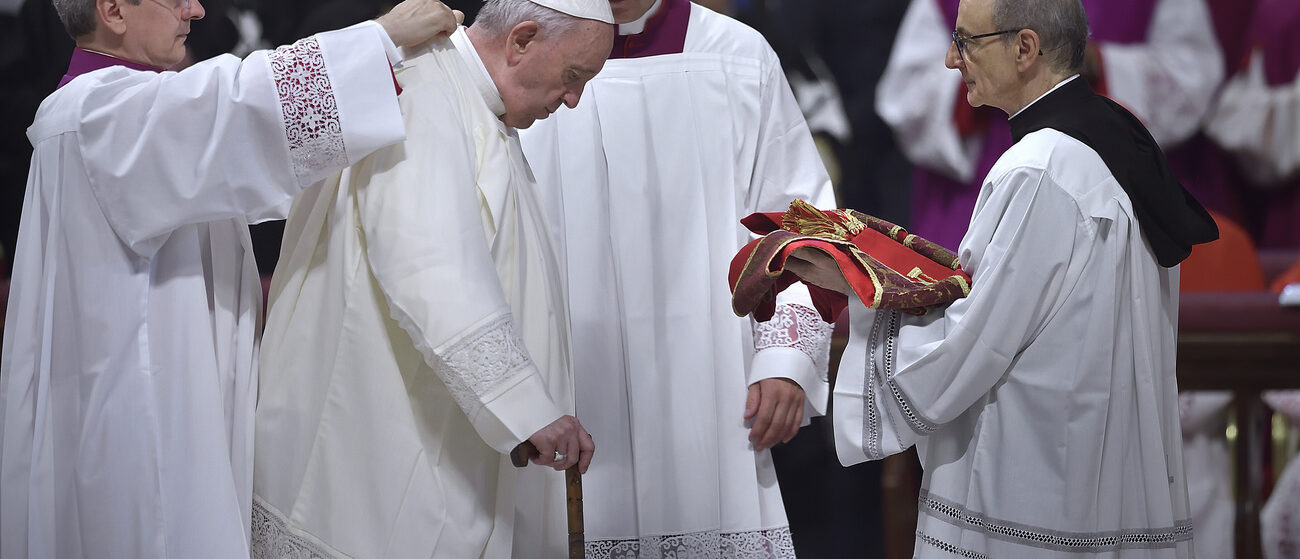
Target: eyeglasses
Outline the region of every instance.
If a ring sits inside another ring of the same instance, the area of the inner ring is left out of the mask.
[[[1005,30],[971,36],[963,36],[957,31],[952,31],[952,40],[960,57],[963,61],[967,60],[966,55],[970,41],[978,39],[1002,35],[1014,33],[1018,33],[1022,29],[1012,29],[1010,30]]]
[[[183,14],[188,13],[191,7],[191,0],[150,0],[153,2],[161,6],[178,14],[178,18]]]

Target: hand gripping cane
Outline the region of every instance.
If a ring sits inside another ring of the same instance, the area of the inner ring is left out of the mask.
[[[569,559],[584,559],[585,552],[582,486],[581,475],[578,470],[578,465],[573,465],[565,471],[566,483],[566,489]],[[530,458],[540,453],[530,441],[525,441],[513,449],[510,455],[513,466],[521,468],[527,466]]]

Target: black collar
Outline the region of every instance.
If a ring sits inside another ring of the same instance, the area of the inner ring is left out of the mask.
[[[1173,175],[1160,148],[1139,120],[1117,103],[1092,91],[1085,80],[1076,78],[1044,96],[1024,109],[1009,121],[1015,143],[1039,129],[1050,128],[1075,138],[1097,152],[1129,197],[1141,230],[1162,266],[1173,267],[1190,255],[1192,245],[1209,242],[1218,238],[1218,229],[1209,213],[1187,192]]]

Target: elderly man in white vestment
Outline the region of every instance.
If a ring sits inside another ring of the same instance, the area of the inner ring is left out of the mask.
[[[774,51],[757,32],[734,20],[686,0],[616,0],[611,3],[619,33],[606,68],[592,82],[581,106],[561,113],[522,134],[525,149],[565,248],[574,332],[578,415],[601,443],[601,456],[583,481],[588,494],[586,527],[587,557],[792,557],[794,550],[768,447],[794,436],[805,413],[823,413],[829,390],[825,378],[831,328],[815,312],[806,291],[790,290],[780,298],[774,320],[757,324],[732,314],[726,278],[728,259],[751,238],[738,219],[756,211],[782,211],[797,197],[824,208],[835,205],[830,182]]]
[[[564,106],[575,107],[586,83],[603,67],[614,34],[610,9],[605,0],[489,0],[471,28],[407,51],[396,73],[407,140],[377,152],[307,192],[292,208],[270,297],[256,423],[253,548],[256,555],[270,557],[504,558],[511,554],[518,483],[522,529],[534,535],[513,541],[516,547],[540,546],[547,536],[560,543],[551,557],[564,557],[563,468],[587,469],[595,446],[573,415],[571,352],[563,276],[516,132]],[[537,447],[536,465],[517,475],[506,454],[525,440]],[[545,500],[559,502],[557,531],[543,534]]]
[[[177,72],[162,71],[182,60],[190,22],[205,15],[200,0],[55,0],[55,8],[77,45],[61,87],[43,102],[28,133],[34,148],[18,243],[0,367],[0,557],[248,557],[252,488],[252,440],[261,291],[246,224],[283,215],[291,199],[314,182],[379,148],[403,139],[404,130],[390,68],[400,45],[414,45],[455,29],[456,15],[437,1],[408,0],[379,20],[319,35],[242,60],[225,55]]]
[[[987,176],[958,255],[973,284],[968,297],[920,318],[850,302],[851,335],[833,392],[837,451],[845,464],[880,458],[916,445],[924,470],[915,546],[915,557],[1192,558],[1193,550],[1174,376],[1179,268],[1192,246],[1218,237],[1212,219],[1173,177],[1154,139],[1130,112],[1092,91],[1079,75],[1089,28],[1080,0],[961,0],[946,66],[960,70],[971,105],[991,105],[1008,113],[1015,144],[1003,154]],[[850,294],[843,279],[820,252],[802,254],[816,263],[796,271],[806,280]]]

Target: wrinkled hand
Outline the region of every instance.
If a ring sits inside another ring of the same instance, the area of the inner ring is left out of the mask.
[[[785,269],[800,277],[804,281],[822,288],[838,292],[851,297],[855,295],[854,291],[842,274],[835,260],[820,249],[805,246],[795,249],[785,263]]]
[[[464,14],[458,10],[453,10],[437,0],[404,0],[387,13],[376,19],[388,34],[393,43],[400,47],[406,47],[418,45],[440,36],[450,35],[464,19]]]
[[[796,435],[803,419],[804,401],[805,395],[803,389],[794,381],[784,378],[767,378],[749,386],[744,419],[754,419],[748,439],[758,451],[770,448],[779,442],[787,442]]]
[[[538,454],[531,457],[531,461],[535,464],[552,467],[556,470],[562,471],[576,464],[580,473],[585,473],[589,467],[595,448],[591,435],[584,429],[576,417],[569,415],[565,415],[532,435],[528,440],[536,447]],[[562,460],[554,460],[556,451],[565,456]]]

